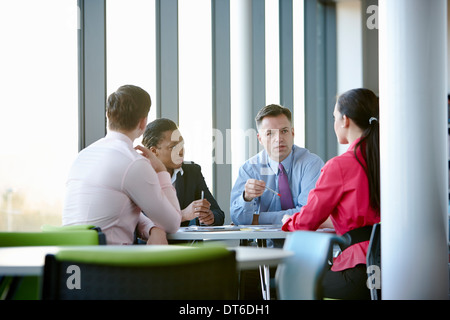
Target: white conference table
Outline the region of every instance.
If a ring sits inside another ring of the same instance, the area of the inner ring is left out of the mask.
[[[107,245],[103,246],[40,246],[18,247],[6,247],[0,248],[0,275],[11,276],[42,276],[43,270],[46,254],[54,254],[63,249],[102,250],[116,250],[150,252],[161,250],[192,249],[193,247],[186,246],[166,245],[158,245],[148,246],[144,245],[134,246],[122,246]],[[281,263],[285,259],[293,255],[292,252],[280,249],[249,247],[235,247],[227,249],[236,251],[237,270],[243,270],[254,269],[261,265],[275,266]]]
[[[238,226],[230,225],[225,225],[223,226],[200,226],[180,227],[177,233],[167,234],[167,239],[172,240],[234,240],[259,239],[284,239],[289,233],[281,230],[281,226],[261,225],[242,225]]]
[[[103,245],[99,246],[40,246],[18,247],[8,247],[0,248],[0,275],[7,276],[42,276],[45,263],[45,256],[48,254],[54,254],[63,249],[102,250],[116,250],[150,252],[154,252],[160,250],[173,250],[181,248],[186,249],[192,249],[195,247],[171,245],[151,246],[142,245],[134,246],[122,246]],[[264,248],[254,247],[240,247],[227,248],[236,252],[237,270],[249,270],[257,268],[261,266],[276,266],[284,261],[283,260],[293,255],[292,252],[281,249]],[[266,286],[262,279],[262,290],[264,299],[270,299],[270,286]]]

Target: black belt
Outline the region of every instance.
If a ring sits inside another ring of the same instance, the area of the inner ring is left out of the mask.
[[[349,231],[341,236],[344,240],[345,244],[340,244],[341,249],[342,251],[354,244],[370,240],[371,235],[373,227],[371,224],[370,226],[366,226],[357,228]]]

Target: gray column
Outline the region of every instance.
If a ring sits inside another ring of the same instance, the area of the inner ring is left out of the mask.
[[[236,177],[239,166],[243,164],[248,158],[248,145],[246,144],[247,138],[255,137],[255,133],[253,129],[254,117],[252,108],[253,102],[252,98],[253,94],[252,67],[253,63],[252,54],[252,0],[230,0],[230,30],[231,92],[231,112],[232,120],[231,124],[232,154],[232,165],[233,177]],[[248,132],[248,136],[244,135]]]
[[[156,56],[157,82],[156,113],[158,118],[161,117],[168,118],[178,123],[179,116],[178,111],[179,105],[178,101],[179,97],[178,90],[178,0],[156,0],[156,46],[157,52]]]
[[[294,104],[293,99],[293,72],[294,68],[293,63],[293,25],[292,4],[292,0],[279,0],[279,21],[280,29],[279,27],[280,50],[280,101],[281,105],[290,109],[292,113],[294,112],[293,107]]]
[[[447,208],[448,204],[447,183],[447,163],[446,56],[446,41],[447,11],[446,0],[379,0],[380,90],[381,200],[382,290],[383,299],[448,299],[448,285]]]
[[[79,14],[78,45],[79,77],[79,151],[93,142],[103,137],[106,133],[106,119],[105,110],[107,93],[106,92],[106,23],[105,0],[78,0]]]
[[[251,55],[252,63],[252,128],[256,128],[255,122],[253,120],[260,109],[266,105],[265,92],[266,80],[266,72],[265,68],[266,64],[265,43],[265,0],[251,0],[252,19],[252,27],[250,31],[252,40],[252,57]]]
[[[336,20],[335,3],[316,0],[304,0],[305,29],[304,45],[305,51],[305,146],[312,152],[317,154],[325,161],[335,156],[337,152],[337,145],[336,138],[333,127],[333,120],[332,116],[337,92],[336,77]]]
[[[225,213],[225,225],[231,222],[229,214],[230,200],[230,191],[232,187],[231,174],[231,163],[226,159],[231,153],[230,144],[226,143],[227,136],[226,134],[231,128],[231,108],[230,69],[230,0],[212,0],[211,4],[212,16],[212,99],[214,144],[213,165],[213,193],[220,207]]]
[[[378,61],[378,25],[377,27],[378,0],[362,0],[361,8],[362,12],[362,44],[363,76],[363,87],[371,90],[378,94],[379,92],[379,81],[378,72],[379,68]]]

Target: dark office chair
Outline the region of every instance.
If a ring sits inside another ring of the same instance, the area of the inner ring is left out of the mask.
[[[233,299],[237,299],[237,275],[235,253],[222,247],[200,247],[196,248],[188,247],[183,248],[172,246],[155,251],[147,246],[132,246],[124,248],[113,248],[109,250],[88,250],[68,250],[61,251],[55,255],[47,255],[45,262],[42,297],[46,300],[99,300],[162,299],[183,300]]]
[[[68,230],[64,229],[42,232],[0,232],[0,247],[31,246],[47,246],[70,245],[78,246],[106,244],[106,238],[99,228],[78,227],[78,228]],[[39,277],[32,276],[20,277],[0,276],[0,296],[4,299],[8,300],[12,299],[17,300],[35,300],[39,298]]]
[[[369,280],[371,280],[371,276],[374,272],[378,272],[373,276],[381,276],[381,238],[380,240],[381,224],[379,223],[373,226],[366,258],[367,262]],[[381,279],[377,279],[372,282],[372,288],[370,288],[371,298],[373,300],[381,300],[381,288],[377,289],[375,285],[375,282],[381,283]],[[371,266],[375,266],[378,270],[373,270]]]
[[[278,267],[276,275],[278,298],[282,300],[318,300],[323,299],[323,294],[321,288],[321,283],[327,267],[328,261],[332,261],[332,256],[334,244],[342,244],[344,240],[335,234],[309,231],[295,231],[287,236],[283,249],[294,252],[294,256],[291,257]]]

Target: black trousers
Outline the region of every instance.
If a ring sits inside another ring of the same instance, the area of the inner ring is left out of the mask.
[[[329,270],[326,273],[322,282],[322,289],[325,298],[355,300],[370,300],[370,291],[368,288],[366,283],[368,278],[365,264],[360,264],[352,268],[337,272]]]

